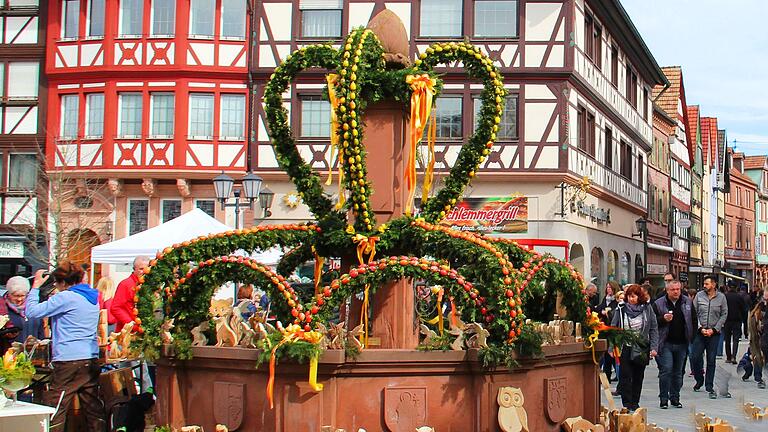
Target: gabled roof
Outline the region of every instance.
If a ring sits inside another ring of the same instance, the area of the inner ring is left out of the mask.
[[[711,121],[716,122],[716,119],[707,117],[700,117],[701,131],[701,139],[703,154],[703,165],[708,166],[714,158],[709,154],[714,152],[712,151],[714,147],[711,141],[710,125]]]
[[[718,164],[720,172],[725,172],[725,166],[724,164],[727,159],[726,154],[726,131],[723,129],[718,129],[717,132],[718,156]]]
[[[691,139],[691,144],[694,145],[697,143],[699,128],[699,105],[692,105],[687,107],[688,121],[687,125]]]
[[[744,170],[757,169],[764,169],[768,160],[768,156],[764,155],[758,155],[754,156],[747,156],[744,161]]]
[[[658,85],[653,88],[653,98],[661,109],[668,115],[676,120],[678,116],[677,108],[680,97],[680,86],[682,78],[682,69],[678,66],[672,67],[663,67],[661,68],[668,80],[670,85],[665,91],[665,85]]]

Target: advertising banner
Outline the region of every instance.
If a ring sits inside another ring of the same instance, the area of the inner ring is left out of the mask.
[[[523,196],[499,197],[468,198],[458,204],[446,217],[440,224],[459,230],[477,232],[486,234],[495,233],[527,233],[528,225],[528,198]]]

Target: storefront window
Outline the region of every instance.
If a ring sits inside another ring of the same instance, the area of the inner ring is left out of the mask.
[[[604,255],[602,249],[596,247],[592,249],[591,256],[591,271],[590,276],[591,282],[595,284],[599,287],[601,287],[605,284],[605,280],[603,280],[602,275]]]
[[[572,244],[569,255],[569,260],[574,267],[580,274],[584,275],[584,251],[583,247],[579,244]]]
[[[607,280],[609,281],[613,280],[617,280],[617,268],[618,254],[615,250],[611,250],[608,255],[607,266]]]
[[[622,285],[630,283],[630,272],[629,267],[631,262],[631,258],[629,254],[625,252],[622,256],[620,262],[620,282]]]

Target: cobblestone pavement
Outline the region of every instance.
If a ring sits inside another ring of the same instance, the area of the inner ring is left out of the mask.
[[[732,398],[719,398],[715,400],[709,399],[707,392],[702,388],[700,392],[694,392],[692,388],[695,383],[693,377],[689,376],[690,366],[687,362],[681,397],[682,409],[671,407],[664,409],[659,408],[658,368],[653,360],[646,370],[641,400],[641,406],[647,408],[649,423],[655,423],[661,427],[674,429],[680,432],[695,432],[694,417],[695,412],[702,412],[711,417],[718,417],[726,420],[743,432],[762,431],[768,431],[768,419],[761,422],[752,422],[745,417],[742,408],[743,402],[753,402],[757,406],[764,408],[768,406],[768,389],[758,389],[756,383],[752,377],[748,382],[743,382],[741,378],[736,372],[736,365],[725,363],[724,358],[717,358],[716,383],[718,373],[724,370],[732,375],[729,384],[729,388]],[[746,342],[742,340],[739,351],[739,357],[745,353],[747,348]],[[621,408],[621,397],[614,397],[617,408]],[[602,404],[607,405],[604,397]],[[616,383],[611,383],[613,390]]]

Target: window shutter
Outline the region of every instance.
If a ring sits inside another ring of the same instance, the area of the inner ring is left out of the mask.
[[[299,5],[301,10],[310,10],[333,9],[342,9],[343,4],[343,0],[300,0]]]

